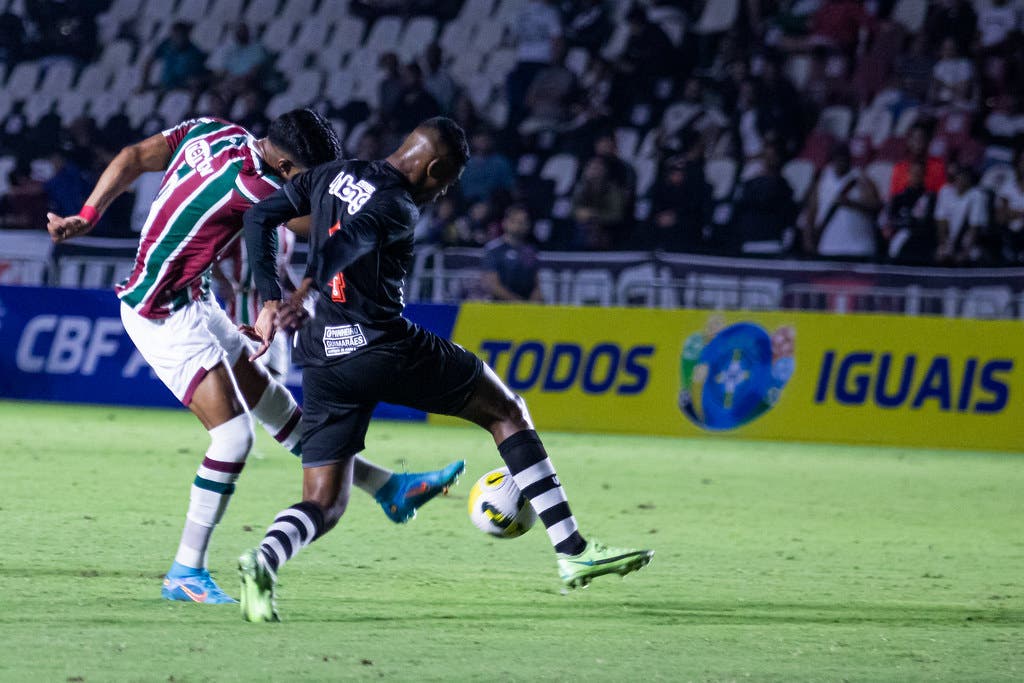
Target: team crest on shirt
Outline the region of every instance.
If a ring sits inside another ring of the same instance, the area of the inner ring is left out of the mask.
[[[326,357],[334,357],[348,355],[357,349],[367,345],[366,338],[359,324],[351,324],[353,325],[325,326],[323,340]]]
[[[347,173],[341,172],[334,178],[329,187],[329,192],[347,204],[347,211],[350,215],[354,215],[361,209],[376,190],[375,186],[364,180],[356,181],[354,177]]]
[[[213,167],[210,146],[206,140],[197,140],[188,144],[184,150],[184,155],[186,163],[197,171],[202,178],[213,172]]]

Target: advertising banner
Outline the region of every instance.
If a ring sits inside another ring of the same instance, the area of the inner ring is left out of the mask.
[[[0,286],[0,398],[139,406],[181,407],[173,395],[154,375],[122,327],[118,300],[112,291],[103,289],[74,289]],[[438,334],[450,338],[458,307],[439,305],[411,305],[406,309],[409,318]],[[375,414],[380,418],[425,420],[424,413],[401,407],[382,405]],[[301,402],[301,374],[294,367],[286,384]]]
[[[713,434],[746,438],[882,444],[1019,451],[1024,447],[1024,376],[1020,367],[1024,350],[1024,329],[1019,322],[782,312],[709,312],[705,311],[511,306],[468,304],[462,306],[452,339],[480,355],[517,392],[525,397],[538,428],[690,436]]]

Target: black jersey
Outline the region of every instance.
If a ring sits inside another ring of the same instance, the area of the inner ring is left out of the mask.
[[[282,298],[276,267],[276,225],[298,216],[311,214],[310,243],[306,275],[314,280],[317,293],[312,319],[297,334],[295,360],[298,365],[326,365],[335,363],[374,344],[406,336],[412,324],[402,317],[404,279],[411,266],[413,255],[413,230],[419,214],[404,176],[386,161],[345,160],[327,163],[299,175],[245,213],[245,233],[256,286],[264,301]]]

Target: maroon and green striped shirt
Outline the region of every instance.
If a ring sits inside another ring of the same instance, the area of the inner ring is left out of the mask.
[[[119,298],[144,317],[154,319],[165,318],[189,303],[207,296],[209,291],[209,271],[212,264],[241,234],[243,213],[252,205],[274,192],[283,182],[257,154],[254,137],[240,126],[215,118],[197,118],[163,132],[173,156],[143,228],[132,274],[116,288]]]

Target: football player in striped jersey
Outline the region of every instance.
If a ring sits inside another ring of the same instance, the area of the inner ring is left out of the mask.
[[[116,288],[124,327],[144,358],[174,395],[197,416],[210,435],[210,445],[193,482],[184,530],[174,562],[164,579],[162,593],[165,599],[212,603],[234,602],[213,580],[207,568],[207,548],[214,528],[222,518],[254,440],[252,415],[285,447],[298,455],[302,436],[301,411],[287,389],[251,360],[248,342],[210,293],[210,266],[241,236],[243,213],[299,172],[340,157],[340,144],[330,124],[316,112],[300,108],[273,120],[266,138],[257,139],[240,126],[215,118],[195,118],[123,149],[106,168],[79,214],[67,217],[48,214],[48,230],[55,243],[88,233],[104,210],[144,172],[163,171],[164,177],[143,229],[132,273]],[[461,460],[435,472],[397,474],[361,459],[356,472],[356,484],[374,496],[395,523],[410,520],[417,508],[455,482],[465,467]]]

